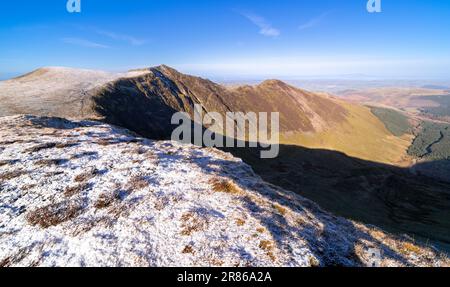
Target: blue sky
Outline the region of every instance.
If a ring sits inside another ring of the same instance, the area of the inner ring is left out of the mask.
[[[389,78],[450,78],[450,1],[410,0],[382,0],[382,13],[371,14],[366,11],[367,0],[154,0],[81,0],[82,10],[80,14],[71,14],[66,11],[66,0],[17,1],[2,1],[0,12],[0,79],[26,72],[42,66],[66,66],[120,71],[133,68],[167,64],[186,72],[208,77],[267,77],[290,78],[309,76],[325,77],[335,75],[360,74]]]

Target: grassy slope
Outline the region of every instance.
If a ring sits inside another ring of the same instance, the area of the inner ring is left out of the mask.
[[[405,135],[401,137],[397,137],[391,134],[384,125],[377,117],[373,115],[369,108],[342,102],[342,105],[350,112],[346,122],[337,125],[332,129],[316,134],[296,134],[283,136],[281,140],[284,144],[300,145],[309,148],[317,148],[333,150],[342,152],[350,156],[381,163],[398,164],[405,162],[406,158],[406,152],[412,140],[412,135]]]

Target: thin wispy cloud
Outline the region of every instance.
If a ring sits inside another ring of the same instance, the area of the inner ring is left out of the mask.
[[[139,39],[135,37],[130,35],[122,34],[104,30],[98,29],[94,29],[95,33],[99,35],[104,36],[116,41],[123,41],[128,43],[134,46],[139,46],[145,44],[146,42],[145,40]]]
[[[86,39],[80,38],[72,38],[68,37],[70,38],[63,38],[62,41],[67,44],[79,46],[87,48],[103,48],[101,49],[109,48],[109,46],[105,45],[95,42]]]
[[[331,12],[326,12],[314,18],[303,24],[298,27],[299,30],[303,30],[307,29],[312,28],[320,24],[330,13]]]
[[[278,37],[281,33],[279,29],[273,27],[264,17],[251,13],[239,13],[250,21],[260,29],[259,32],[260,34],[269,37]]]

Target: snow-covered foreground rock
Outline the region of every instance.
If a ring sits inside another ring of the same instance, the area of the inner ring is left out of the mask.
[[[416,265],[431,266],[449,265],[449,260],[438,252],[401,238],[389,235],[377,229],[332,216],[322,211],[314,204],[294,194],[263,182],[247,165],[223,152],[170,142],[157,142],[137,137],[127,130],[95,122],[72,122],[60,119],[26,116],[0,118],[0,266],[317,266],[342,265],[351,266],[377,264],[388,266]]]

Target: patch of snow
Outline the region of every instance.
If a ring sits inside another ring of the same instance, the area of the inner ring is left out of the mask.
[[[242,161],[218,150],[165,141],[161,142],[141,138],[122,128],[91,121],[77,121],[29,116],[0,117],[0,266],[298,266],[335,265],[354,266],[371,264],[370,252],[374,248],[381,250],[382,256],[379,263],[386,266],[431,266],[448,265],[448,260],[432,249],[420,247],[420,253],[401,252],[405,240],[384,233],[376,229],[327,214],[311,202],[297,195],[264,182]]]
[[[37,70],[21,77],[5,81],[0,81],[0,116],[7,116],[19,114],[31,113],[36,115],[84,118],[83,113],[84,106],[89,100],[89,95],[97,89],[122,78],[130,78],[149,73],[149,71],[134,71],[122,73],[113,73],[101,71],[60,67],[45,67]]]

